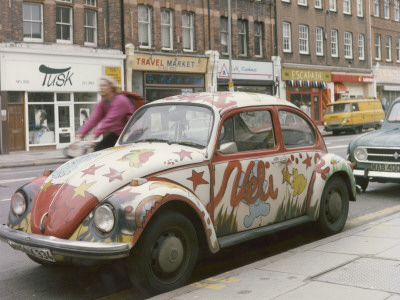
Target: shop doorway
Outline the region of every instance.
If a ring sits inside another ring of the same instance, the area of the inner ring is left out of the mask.
[[[294,104],[307,114],[314,122],[317,125],[321,125],[321,101],[320,96],[319,94],[303,93],[290,93],[290,102]]]
[[[58,104],[57,106],[56,123],[57,127],[56,128],[57,135],[56,140],[57,145],[61,148],[65,147],[72,142],[73,129],[72,124],[73,124],[72,111],[72,105],[68,104]]]
[[[25,124],[24,103],[8,103],[8,118],[9,122],[8,126],[9,144],[9,151],[25,151]]]

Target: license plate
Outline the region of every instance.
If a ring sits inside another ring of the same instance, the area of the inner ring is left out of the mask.
[[[35,257],[46,261],[55,262],[50,250],[49,249],[33,247],[20,244],[16,243],[12,241],[8,241],[9,244],[13,249],[18,250],[31,255]]]
[[[374,171],[392,172],[400,172],[400,165],[384,164],[373,163],[372,165],[371,163],[371,170]]]

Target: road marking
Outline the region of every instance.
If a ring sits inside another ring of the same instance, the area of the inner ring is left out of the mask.
[[[27,178],[20,178],[16,179],[4,180],[0,180],[0,184],[15,182],[22,181],[28,181],[37,177],[29,177]]]
[[[356,218],[346,223],[345,228],[348,229],[356,227],[373,220],[375,219],[384,217],[390,214],[392,214],[400,211],[400,205],[396,205],[396,206],[391,207],[372,213]]]
[[[327,142],[326,143],[336,142],[341,141],[347,141],[352,140],[355,138],[353,137],[348,137],[350,138],[340,139],[331,139]]]
[[[223,277],[219,278],[211,277],[201,281],[202,282],[196,282],[192,284],[191,285],[191,286],[200,288],[204,288],[216,290],[220,290],[226,287],[226,285],[220,283],[235,283],[240,282],[240,278],[231,277],[227,276],[229,277]],[[213,283],[207,283],[207,281],[211,282]]]
[[[331,149],[342,148],[346,148],[349,146],[347,145],[340,145],[336,146],[327,146],[327,148]]]

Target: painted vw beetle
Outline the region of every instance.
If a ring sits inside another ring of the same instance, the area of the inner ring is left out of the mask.
[[[48,172],[23,186],[12,196],[9,223],[0,228],[0,238],[16,249],[27,253],[30,258],[39,263],[89,263],[125,257],[133,284],[147,292],[161,292],[179,287],[186,282],[196,262],[199,247],[205,244],[213,254],[221,248],[306,222],[315,221],[326,234],[340,233],[346,221],[350,200],[355,200],[355,181],[349,163],[334,154],[329,154],[318,130],[306,114],[290,103],[266,95],[218,92],[176,96],[153,102],[139,109],[130,120],[115,147],[83,156],[67,162],[52,173]]]

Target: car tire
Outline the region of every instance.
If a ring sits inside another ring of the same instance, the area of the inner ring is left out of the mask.
[[[356,134],[360,134],[362,131],[362,127],[356,127],[354,131]]]
[[[133,285],[145,295],[151,295],[168,291],[184,285],[188,279],[197,261],[198,249],[198,242],[196,230],[191,221],[186,217],[180,213],[169,211],[165,211],[155,215],[142,234],[128,259],[128,267],[130,279]]]
[[[368,178],[360,177],[355,177],[356,184],[360,186],[363,192],[364,191],[367,189],[369,183],[369,179]]]
[[[322,195],[320,205],[319,218],[317,222],[320,229],[324,235],[330,235],[335,234],[341,232],[346,222],[348,214],[349,208],[349,196],[347,188],[344,180],[339,177],[335,176],[330,179],[325,186]]]

